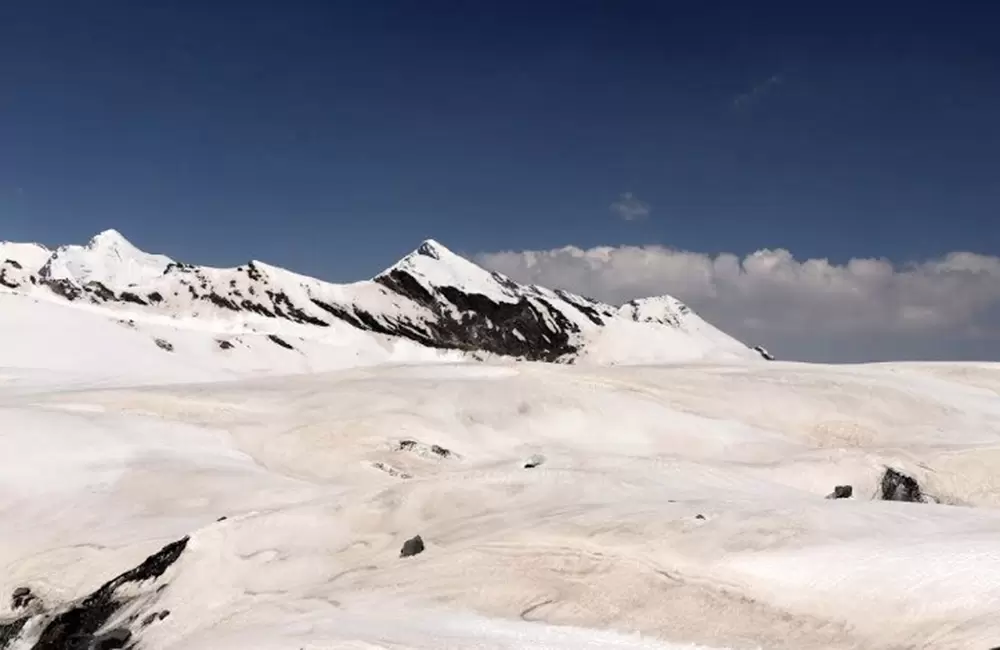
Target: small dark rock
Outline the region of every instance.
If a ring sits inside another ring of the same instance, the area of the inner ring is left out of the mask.
[[[443,458],[447,458],[453,455],[451,451],[438,445],[431,445],[431,451],[439,456]]]
[[[218,340],[218,347],[223,350],[229,350],[233,348],[233,344],[229,341],[225,340]]]
[[[150,625],[156,622],[161,621],[168,617],[170,614],[170,610],[165,610],[158,612],[154,612],[146,616],[142,621],[142,626],[145,627]]]
[[[274,334],[270,334],[266,337],[277,345],[283,348],[290,350],[294,350],[293,346]]]
[[[425,550],[425,546],[421,536],[418,535],[406,541],[403,545],[400,553],[400,557],[409,557],[417,555]]]
[[[915,502],[919,503],[924,501],[923,495],[917,481],[911,477],[891,468],[886,468],[881,483],[881,499],[892,501]]]
[[[534,455],[525,462],[523,467],[526,469],[532,469],[537,467],[541,465],[545,462],[545,458],[540,455]]]
[[[155,342],[157,346],[166,351],[171,352],[174,350],[174,346],[169,342],[164,339],[156,338]]]
[[[398,444],[398,450],[411,450],[415,448],[417,443],[413,440],[407,439],[403,439]]]
[[[853,495],[853,487],[850,485],[837,485],[831,494],[825,497],[829,499],[850,499]]]
[[[704,515],[701,514],[697,514],[695,518],[698,520],[704,520],[706,519]]]
[[[17,587],[12,593],[12,609],[16,611],[27,607],[37,599],[28,587]]]
[[[131,632],[123,628],[116,628],[105,633],[95,637],[92,646],[93,650],[115,650],[124,648],[131,638]]]
[[[215,521],[217,522],[221,522],[227,520],[227,516],[221,516]]]

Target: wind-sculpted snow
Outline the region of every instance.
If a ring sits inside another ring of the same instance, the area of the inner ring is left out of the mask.
[[[0,244],[0,290],[87,306],[99,306],[135,322],[153,320],[198,321],[205,327],[259,331],[280,336],[289,325],[304,326],[309,338],[325,337],[324,329],[347,326],[372,336],[404,339],[430,349],[554,362],[632,363],[759,358],[753,350],[710,326],[670,296],[632,303],[620,309],[562,291],[520,285],[500,275],[481,268],[431,240],[372,280],[344,285],[330,284],[257,261],[230,270],[190,265],[139,250],[114,230],[99,234],[87,246],[64,246],[52,252],[31,244]]]
[[[93,639],[126,639],[133,650],[538,648],[711,649],[988,649],[1000,645],[1000,510],[1000,367],[983,364],[812,366],[781,362],[625,368],[517,363],[383,365],[328,373],[204,383],[95,388],[39,346],[34,371],[5,369],[0,396],[0,633],[8,632],[7,650],[33,648],[46,626],[83,603],[114,603],[100,627],[86,626]],[[128,575],[172,541],[188,539],[163,574],[126,586],[114,576]],[[158,368],[165,353],[152,345],[131,350],[135,363]],[[8,597],[21,588],[38,598],[29,616]],[[423,551],[401,558],[404,544],[419,535]],[[852,486],[850,498],[828,499],[836,486]],[[269,342],[275,354],[292,354]]]

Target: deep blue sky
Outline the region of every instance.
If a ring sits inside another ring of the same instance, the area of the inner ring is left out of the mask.
[[[117,227],[141,247],[197,263],[236,264],[252,256],[338,281],[371,275],[429,236],[461,251],[657,243],[698,251],[747,253],[761,247],[787,247],[800,257],[885,256],[900,262],[957,250],[1000,254],[1000,7],[988,2],[824,3],[622,1],[264,1],[6,0],[0,11],[0,239],[81,242],[100,229]],[[652,205],[652,215],[642,222],[624,222],[609,215],[609,204],[626,190]]]

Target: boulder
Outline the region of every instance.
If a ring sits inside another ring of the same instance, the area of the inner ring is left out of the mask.
[[[400,553],[400,557],[411,557],[423,552],[425,549],[424,543],[420,535],[418,535],[406,541],[403,545]]]
[[[829,499],[850,499],[853,495],[853,487],[850,485],[839,485],[834,488],[833,492],[825,498]]]
[[[15,589],[12,594],[11,603],[12,609],[16,611],[17,610],[25,609],[37,600],[30,588],[21,586]]]

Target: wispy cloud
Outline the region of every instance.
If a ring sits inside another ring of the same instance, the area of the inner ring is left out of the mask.
[[[734,98],[732,104],[734,109],[738,110],[758,101],[775,88],[784,82],[784,78],[779,74],[774,74],[765,80],[757,84],[749,91],[738,95]]]
[[[625,221],[636,221],[648,217],[652,209],[650,205],[634,196],[632,192],[625,192],[614,202],[610,206],[610,210],[613,215]]]
[[[902,266],[880,259],[854,259],[838,265],[823,259],[797,260],[787,249],[762,250],[742,258],[729,253],[710,255],[655,246],[622,246],[491,253],[478,256],[480,263],[520,281],[567,289],[613,303],[666,293],[683,300],[712,323],[746,342],[763,344],[782,358],[842,361],[909,358],[913,359],[1000,358],[1000,258],[961,252]]]

